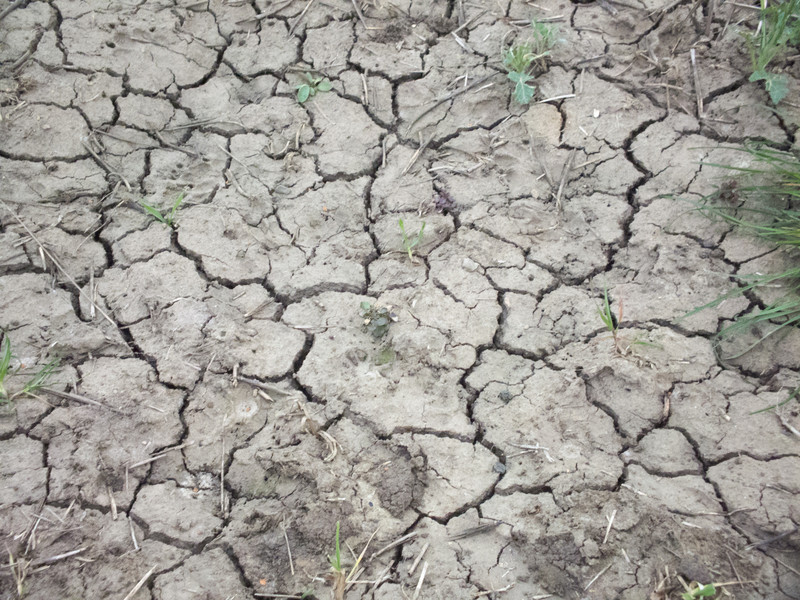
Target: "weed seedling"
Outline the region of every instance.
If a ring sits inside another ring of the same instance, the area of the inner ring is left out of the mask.
[[[766,0],[761,0],[761,17],[757,31],[753,33],[746,33],[745,38],[751,57],[753,72],[749,79],[752,82],[763,81],[773,103],[777,104],[788,94],[788,76],[776,73],[766,70],[770,63],[785,52],[788,45],[796,46],[800,45],[800,0],[788,0],[773,3],[768,8]]]
[[[338,520],[336,524],[334,556],[329,556],[329,560],[333,574],[333,594],[335,600],[343,600],[344,598],[347,576],[341,562],[340,543],[340,523]]]
[[[557,41],[558,30],[556,26],[543,23],[532,20],[531,24],[532,32],[532,39],[531,41],[533,52],[537,56],[535,60],[540,61],[540,66],[544,67],[543,60],[548,54],[550,50],[554,47]]]
[[[413,249],[421,243],[426,224],[424,221],[419,231],[415,238],[409,238],[405,229],[403,219],[398,219],[399,226],[402,236],[402,243],[405,250],[408,254],[409,258],[412,262],[414,261],[413,254]]]
[[[3,349],[0,353],[0,403],[4,403],[10,400],[4,386],[4,381],[9,371],[12,356],[11,351],[11,343],[8,335],[3,332],[2,345]]]
[[[333,575],[333,596],[334,600],[344,600],[345,594],[345,589],[349,583],[352,583],[353,578],[358,571],[359,567],[366,553],[370,543],[379,530],[376,530],[370,537],[349,572],[346,572],[342,564],[340,549],[340,522],[337,520],[335,538],[334,555],[328,557]]]
[[[692,582],[688,587],[687,591],[681,594],[682,600],[696,600],[702,598],[714,598],[717,592],[714,584],[710,584],[704,585],[697,582]]]
[[[53,358],[38,371],[24,386],[18,395],[33,395],[38,391],[42,389],[46,386],[48,381],[58,367],[60,362],[60,358]]]
[[[632,346],[644,346],[656,348],[660,345],[639,339],[638,336],[631,339],[622,336],[619,332],[620,325],[623,317],[623,303],[621,299],[619,302],[619,308],[617,316],[612,312],[607,288],[604,287],[603,297],[601,305],[597,307],[597,311],[604,325],[611,335],[614,342],[614,348],[616,353],[620,356],[626,357],[630,355]],[[645,359],[638,362],[646,364],[648,360]]]
[[[27,381],[21,390],[13,394],[9,394],[4,386],[5,379],[10,373],[10,367],[12,359],[11,341],[7,333],[0,331],[3,335],[3,340],[0,344],[1,351],[0,352],[0,404],[7,404],[12,402],[16,398],[23,395],[33,395],[46,386],[47,382],[57,368],[60,360],[56,357],[50,361],[37,372],[34,375],[29,381]]]
[[[535,87],[527,83],[534,77],[528,72],[534,57],[529,43],[518,43],[508,49],[503,56],[503,63],[508,71],[507,78],[514,83],[514,89],[512,95],[515,101],[523,105],[529,104],[533,97],[535,91]]]
[[[530,40],[518,42],[513,45],[503,53],[503,64],[508,72],[508,77],[514,84],[513,97],[519,104],[526,105],[532,100],[535,90],[534,86],[528,83],[533,77],[531,70],[533,66],[544,69],[544,60],[549,54],[556,41],[557,31],[555,27],[533,21],[531,22],[532,34]]]
[[[374,338],[379,339],[385,336],[388,331],[390,325],[398,320],[397,314],[391,312],[389,307],[379,307],[363,300],[360,304],[361,313],[365,330],[369,332]]]
[[[607,288],[604,287],[603,298],[602,304],[597,307],[597,311],[603,323],[610,333],[615,343],[615,347],[619,350],[619,338],[618,336],[619,326],[622,316],[622,304],[620,301],[619,312],[619,316],[614,315],[611,309]]]
[[[148,204],[143,201],[141,203],[144,210],[158,221],[171,228],[174,228],[174,223],[178,210],[182,203],[185,195],[181,193],[174,202],[172,208],[167,212],[163,213],[153,206]]]
[[[301,105],[318,92],[326,92],[332,90],[332,84],[328,78],[318,77],[313,76],[307,72],[303,75],[306,81],[297,86],[297,100]]]

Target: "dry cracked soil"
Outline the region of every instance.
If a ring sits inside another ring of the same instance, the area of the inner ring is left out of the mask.
[[[787,255],[695,212],[690,204],[726,180],[710,163],[748,165],[730,146],[753,137],[790,149],[800,120],[800,61],[789,62],[790,102],[773,112],[761,87],[747,80],[748,57],[735,25],[754,13],[740,4],[650,0],[605,1],[317,0],[151,0],[138,2],[5,0],[0,12],[0,319],[22,373],[30,373],[55,356],[61,361],[49,389],[0,406],[0,533],[10,566],[0,569],[0,597],[161,600],[333,596],[330,563],[338,521],[345,567],[368,545],[346,592],[347,599],[678,599],[684,582],[722,582],[727,599],[800,599],[800,419],[797,408],[750,414],[781,400],[800,379],[799,332],[722,365],[711,342],[716,331],[767,294],[729,299],[716,309],[683,316],[731,289],[734,275],[761,272],[784,262]],[[557,24],[559,40],[535,81],[534,103],[515,105],[499,56],[533,17]],[[372,336],[360,312],[363,301],[395,313],[384,337]],[[333,87],[300,104],[294,95],[305,73],[328,77]],[[615,342],[597,315],[604,288],[622,319]],[[183,194],[170,227],[143,209],[142,200],[167,215]],[[412,242],[426,225],[411,258],[404,249],[399,218]],[[15,373],[4,384],[15,393],[28,377]]]

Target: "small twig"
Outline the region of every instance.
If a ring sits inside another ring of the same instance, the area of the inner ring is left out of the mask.
[[[711,40],[711,32],[713,20],[716,12],[716,4],[715,0],[709,0],[707,4],[707,9],[708,13],[706,17],[705,36]]]
[[[433,138],[432,134],[426,142],[422,142],[422,135],[421,131],[419,135],[420,139],[420,144],[418,148],[412,156],[408,163],[401,173],[401,177],[402,176],[406,175],[413,165],[414,165],[421,154],[431,142]]]
[[[562,213],[562,196],[566,183],[567,178],[570,172],[572,163],[574,159],[577,149],[573,149],[570,153],[565,164],[563,169],[559,186],[557,192],[554,197],[555,199],[557,212]]]
[[[696,64],[696,57],[695,50],[693,47],[690,51],[690,57],[693,74],[697,108],[697,117],[702,119],[704,111],[702,95],[699,76]]]
[[[618,510],[614,509],[609,519],[607,516],[608,524],[604,538],[601,544],[602,546],[607,542],[617,511]]]
[[[106,490],[109,498],[112,520],[115,521],[118,519],[118,515],[117,506],[110,486],[106,486]]]
[[[60,560],[74,556],[83,552],[88,548],[83,547],[78,549],[61,554],[38,560],[35,561],[30,564],[31,567],[35,567],[54,563]]]
[[[725,554],[728,561],[730,565],[732,570],[737,578],[737,582],[742,582],[742,579],[737,570],[734,563],[731,558],[730,554],[726,551]]]
[[[364,16],[358,5],[356,0],[351,0],[352,3],[358,17],[365,29],[369,29],[369,28],[366,23],[365,20]]]
[[[164,139],[160,132],[156,131],[157,132],[153,132],[156,137],[160,142],[164,146],[186,154],[192,157],[197,159],[201,155],[193,151],[171,143]]]
[[[483,83],[498,73],[493,73],[474,81],[468,86],[459,88],[446,96],[434,102],[435,103],[423,111],[409,124],[406,130],[406,133],[410,132],[416,124],[418,122],[425,116],[437,108],[442,104],[449,101]]]
[[[611,160],[616,157],[616,153],[612,155],[603,157],[603,156],[588,160],[584,162],[577,165],[573,165],[571,169],[574,171],[582,168],[599,162],[603,162],[609,160]]]
[[[281,525],[281,527],[286,544],[287,550],[290,569],[292,576],[294,576],[295,572],[292,555],[287,533],[287,529],[286,525],[285,518]]]
[[[480,525],[449,536],[447,540],[453,541],[462,539],[483,533],[494,529],[504,522],[502,521],[496,521],[494,522]]]
[[[391,549],[417,536],[419,532],[412,532],[401,537],[385,546],[371,555],[370,560],[372,560],[378,556]]]
[[[465,28],[470,24],[477,19],[481,17],[489,11],[484,10],[478,13],[477,13],[471,17],[461,25],[450,33],[456,34]]]
[[[408,574],[409,576],[413,575],[416,568],[426,552],[429,546],[429,542],[426,542],[423,546],[421,550],[409,569]]]
[[[253,178],[257,179],[257,177],[253,174],[248,165],[243,162],[242,160],[235,156],[221,145],[217,144],[218,148],[227,155],[233,160],[239,164],[244,167],[248,174],[252,176]],[[269,192],[273,194],[273,190],[266,186]]]
[[[422,569],[420,577],[413,596],[411,600],[416,600],[419,596],[427,571],[428,567],[428,563],[429,562],[425,561]]]
[[[131,469],[148,464],[165,456],[170,452],[182,449],[189,446],[193,445],[195,441],[190,441],[175,447],[169,448],[162,451],[158,454],[154,455],[147,459],[138,462],[131,465],[127,466],[127,469]]]
[[[241,186],[238,180],[230,169],[226,169],[225,174],[229,182],[233,183],[235,188],[241,195],[250,200],[252,200],[252,198]]]
[[[291,37],[295,29],[299,24],[310,7],[315,0],[309,0],[308,2],[290,29],[287,38]]]
[[[220,482],[220,506],[221,514],[224,515],[227,513],[225,503],[226,505],[225,486],[225,441],[223,436],[221,441],[222,443],[221,457]],[[224,418],[223,420],[223,429],[224,427]]]
[[[205,119],[197,119],[184,124],[174,126],[163,129],[163,131],[175,131],[194,128],[212,124],[224,124],[235,125],[246,129],[242,123],[234,121],[228,121],[215,118],[209,118]]]
[[[352,581],[354,578],[354,574],[357,570],[372,540],[379,530],[379,528],[375,528],[377,529],[372,533],[361,552],[357,558],[351,570],[346,579],[346,581]]]
[[[0,13],[0,22],[9,14],[16,9],[26,1],[24,0],[16,0],[13,2]]]
[[[94,151],[88,143],[81,141],[82,145],[109,174],[118,177],[124,184],[129,192],[132,191],[131,185],[124,176],[115,170]]]
[[[543,451],[546,459],[551,463],[555,461],[549,453],[549,448],[540,446],[538,443],[533,445],[527,444],[518,444],[509,442],[509,445],[523,450],[523,452],[507,456],[508,459],[533,452],[539,451]],[[553,227],[546,229],[540,231],[545,231],[555,228]]]
[[[41,391],[66,399],[75,401],[86,404],[93,405],[107,409],[119,414],[124,415],[125,413],[120,410],[84,396],[81,396],[76,394],[43,387]]]
[[[552,97],[538,101],[538,103],[545,103],[549,102],[564,99],[573,98],[577,95],[573,94],[563,94],[565,95],[561,95]]]
[[[130,600],[142,587],[154,572],[156,568],[155,564],[139,581],[130,591],[123,600]]]
[[[534,155],[536,159],[539,163],[543,170],[546,179],[548,183],[552,188],[555,184],[551,175],[545,159],[542,154],[541,150],[537,144],[536,144],[534,139],[530,139],[530,146]]]
[[[508,591],[515,586],[515,582],[513,582],[502,588],[487,590],[479,593],[473,596],[473,600],[486,596],[489,596],[493,594]]]
[[[789,423],[782,415],[776,412],[776,415],[782,426],[788,430],[792,434],[800,438],[800,431]]]
[[[128,520],[129,520],[130,531],[135,551],[139,551],[140,549],[136,537],[132,518],[129,516]]]
[[[764,540],[751,544],[745,547],[745,550],[750,550],[754,548],[759,548],[763,546],[767,545],[780,540],[793,534],[798,531],[798,527],[796,526],[791,529],[787,531],[774,536]]]
[[[583,591],[587,591],[596,581],[598,579],[613,565],[610,563],[592,578],[588,583],[583,589]]]
[[[243,376],[238,375],[233,378],[239,382],[243,382],[266,392],[273,398],[283,398],[290,397],[296,394],[296,392],[282,390],[276,386]]]
[[[466,42],[466,41],[455,33],[451,31],[451,35],[459,46],[464,50],[471,53],[476,53]]]
[[[792,572],[796,575],[800,577],[800,571],[799,571],[781,560],[774,556],[770,555],[770,559],[771,558]]]

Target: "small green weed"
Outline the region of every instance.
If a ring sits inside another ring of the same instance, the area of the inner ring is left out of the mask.
[[[508,77],[514,84],[513,97],[519,104],[528,105],[532,99],[536,88],[529,83],[533,78],[531,71],[534,66],[543,71],[546,59],[556,42],[557,31],[555,27],[543,23],[539,23],[534,20],[531,24],[532,33],[529,39],[515,43],[504,52],[502,57],[503,63],[508,72]]]
[[[745,33],[745,39],[750,53],[753,71],[749,79],[753,82],[763,81],[773,103],[777,104],[788,94],[788,78],[785,74],[768,71],[767,68],[771,62],[785,53],[788,45],[796,46],[800,45],[800,0],[787,0],[767,6],[767,0],[761,0],[761,16],[756,33]]]
[[[546,57],[558,41],[558,29],[556,26],[538,22],[534,19],[531,23],[532,31],[532,43],[533,53],[538,56],[535,60],[540,61],[540,66],[544,67],[544,57]]]
[[[623,316],[623,303],[621,299],[619,302],[619,307],[617,316],[613,313],[608,293],[608,289],[604,286],[602,302],[600,306],[597,306],[597,311],[604,325],[609,332],[614,342],[614,348],[617,354],[621,356],[628,356],[632,346],[644,346],[656,348],[661,347],[654,343],[645,341],[635,337],[631,340],[620,335],[619,331]]]
[[[318,92],[326,92],[332,90],[332,85],[329,79],[318,76],[316,77],[307,72],[302,76],[307,80],[297,86],[297,100],[301,105]]]
[[[343,600],[344,598],[347,576],[342,566],[340,548],[340,522],[337,520],[336,525],[334,555],[329,557],[329,561],[333,572],[333,594],[335,600]]]
[[[352,583],[353,578],[357,572],[372,539],[378,530],[371,535],[365,546],[355,561],[349,573],[345,570],[342,564],[340,549],[340,522],[337,520],[335,537],[334,554],[328,557],[332,572],[333,594],[334,600],[344,600],[345,594],[345,589],[348,583]]]
[[[374,338],[378,339],[384,337],[388,331],[390,325],[398,320],[397,315],[390,311],[389,307],[379,307],[363,300],[360,304],[361,313],[365,330],[369,332]]]
[[[681,594],[682,600],[696,600],[702,598],[715,598],[717,591],[713,583],[704,585],[697,582],[691,582],[688,587],[688,591]]]
[[[619,327],[619,322],[622,316],[622,303],[620,303],[619,312],[619,317],[614,315],[611,309],[608,293],[608,289],[604,287],[602,303],[601,305],[597,307],[597,311],[603,323],[610,333],[615,341],[616,343]]]
[[[402,241],[403,247],[408,254],[409,258],[412,262],[414,261],[413,254],[413,249],[421,243],[423,236],[426,224],[424,221],[416,237],[409,238],[406,231],[403,220],[399,219],[398,223],[402,236]]]
[[[758,410],[752,412],[749,414],[753,415],[757,414],[778,408],[788,403],[792,400],[796,398],[800,395],[800,385],[791,392],[787,398],[780,402]]]
[[[2,334],[2,343],[3,347],[2,354],[0,354],[0,403],[4,403],[10,401],[7,391],[5,390],[4,383],[5,379],[8,374],[12,357],[10,340],[8,334],[0,330]]]
[[[34,375],[23,387],[23,389],[17,394],[22,395],[32,395],[46,386],[48,381],[60,364],[60,358],[53,358],[38,371]]]
[[[25,395],[35,395],[35,393],[46,386],[47,382],[58,367],[60,360],[57,358],[52,359],[38,371],[34,374],[32,378],[26,382],[21,390],[13,394],[9,394],[5,388],[4,383],[7,376],[15,374],[10,372],[11,368],[12,354],[10,336],[5,332],[0,330],[4,338],[0,344],[3,349],[0,352],[0,404],[8,404],[18,397]]]
[[[163,213],[153,206],[146,203],[142,200],[141,203],[144,210],[158,221],[171,228],[174,228],[174,222],[177,215],[177,212],[183,201],[184,197],[184,193],[181,193],[174,202],[171,209],[167,212]]]
[[[390,346],[385,346],[379,351],[375,357],[375,365],[379,366],[393,363],[396,359],[397,356],[395,350]]]

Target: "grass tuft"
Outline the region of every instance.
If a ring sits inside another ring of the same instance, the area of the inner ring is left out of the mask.
[[[342,566],[340,547],[340,522],[337,520],[336,525],[334,555],[328,557],[333,573],[333,596],[334,600],[344,600],[345,590],[347,579],[347,575]]]
[[[732,171],[745,181],[754,178],[764,182],[735,186],[736,194],[731,198],[731,185],[724,186],[704,199],[698,210],[710,217],[721,219],[743,230],[748,231],[777,247],[788,247],[793,251],[800,250],[800,211],[792,207],[800,197],[800,159],[792,154],[750,144],[737,150],[748,153],[754,160],[756,166],[747,168],[715,164],[709,165]],[[736,355],[720,358],[728,361],[740,357],[780,331],[800,324],[800,256],[795,254],[792,259],[799,264],[777,273],[737,276],[740,286],[709,303],[693,310],[687,316],[718,305],[725,300],[762,288],[781,288],[784,293],[779,299],[752,313],[741,317],[717,334],[717,348],[720,340],[740,334],[759,324],[773,324],[769,331]],[[764,206],[735,206],[720,203],[721,199],[746,201],[756,199]]]
[[[748,154],[753,160],[754,166],[746,167],[705,163],[732,172],[736,179],[721,186],[713,193],[703,199],[697,210],[712,218],[720,219],[743,231],[749,232],[773,246],[786,248],[792,264],[785,270],[773,273],[735,276],[739,286],[714,300],[689,312],[687,317],[706,309],[716,307],[725,300],[762,289],[780,289],[780,294],[777,299],[737,319],[717,333],[714,346],[718,356],[722,362],[739,358],[782,331],[800,325],[800,209],[800,157],[792,153],[780,151],[750,143],[741,148],[734,149]],[[758,338],[736,353],[728,356],[721,356],[720,342],[759,330]],[[796,389],[785,402],[797,397]],[[764,410],[780,406],[784,402]]]
[[[760,0],[761,8],[759,24],[755,32],[745,32],[744,37],[750,54],[753,71],[749,79],[751,82],[762,81],[773,103],[777,105],[789,92],[789,81],[786,74],[767,69],[772,62],[786,54],[788,46],[800,46],[800,0],[789,0],[777,1],[768,6],[767,0]]]
[[[502,62],[507,71],[507,76],[514,84],[512,95],[515,101],[522,105],[530,104],[535,92],[535,86],[529,83],[534,78],[532,72],[534,67],[540,70],[544,70],[546,65],[545,61],[557,42],[558,29],[554,26],[538,22],[534,20],[531,24],[531,34],[527,40],[517,42],[505,50],[502,54]]]
[[[2,342],[0,342],[4,348],[0,354],[0,403],[4,403],[10,401],[7,391],[5,390],[4,383],[5,379],[8,374],[12,357],[11,348],[11,344],[9,336],[4,331],[0,330],[0,334],[2,334]]]
[[[181,193],[176,199],[173,204],[171,210],[162,213],[159,209],[142,201],[141,202],[142,208],[155,219],[168,227],[173,228],[177,213],[184,199],[184,193]]]
[[[13,394],[9,394],[4,385],[7,376],[15,374],[19,369],[11,374],[12,351],[10,337],[4,330],[0,329],[2,336],[0,355],[0,404],[9,404],[18,397],[26,395],[33,396],[38,391],[45,387],[50,378],[57,369],[60,362],[60,358],[55,358],[51,360],[34,374],[24,385],[22,389]]]
[[[399,219],[398,224],[402,237],[402,241],[403,247],[408,254],[410,261],[414,262],[413,252],[415,247],[417,247],[422,241],[426,223],[423,221],[421,227],[416,237],[409,236],[406,231],[403,220]]]

